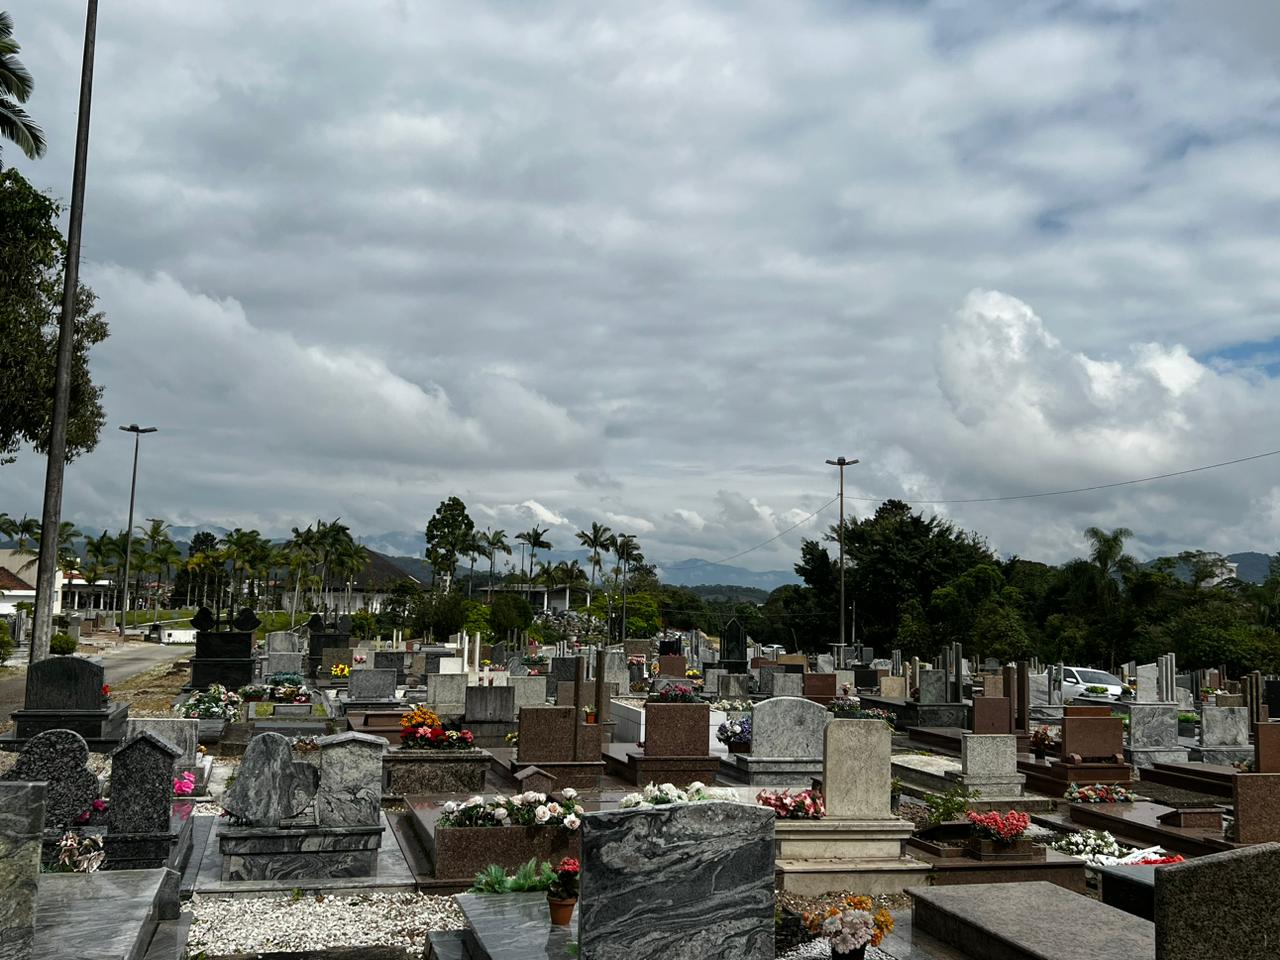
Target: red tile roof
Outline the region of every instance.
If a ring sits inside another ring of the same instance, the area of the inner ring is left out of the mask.
[[[6,568],[0,566],[0,591],[31,591],[35,588]]]

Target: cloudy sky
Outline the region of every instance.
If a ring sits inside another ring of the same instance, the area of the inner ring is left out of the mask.
[[[131,441],[114,426],[135,421],[161,429],[144,440],[138,515],[277,532],[339,514],[363,535],[419,530],[442,497],[460,495],[481,526],[549,525],[557,547],[593,518],[638,535],[651,558],[725,558],[775,535],[835,496],[834,455],[863,459],[848,475],[850,495],[935,500],[998,497],[1148,476],[1280,448],[1280,67],[1280,12],[1273,0],[1176,0],[672,3],[227,0],[115,0],[102,4],[85,224],[84,279],[99,293],[113,332],[92,356],[110,418],[98,450],[68,468],[65,516],[89,527],[124,525]],[[1057,561],[1080,553],[1087,525],[1134,527],[1136,551],[1280,549],[1280,457],[1147,485],[1030,501],[936,506],[1004,552]],[[50,137],[48,158],[30,163],[10,146],[3,158],[59,197],[69,195],[84,0],[6,0],[38,88],[28,106]],[[0,510],[38,514],[44,463],[29,453],[0,470]],[[735,564],[786,569],[803,535],[835,518],[835,507]]]

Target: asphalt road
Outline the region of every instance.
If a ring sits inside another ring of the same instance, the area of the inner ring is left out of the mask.
[[[145,643],[132,643],[103,657],[106,684],[115,686],[160,664],[190,656],[194,650],[190,645],[173,646]],[[8,723],[10,714],[23,705],[25,694],[25,673],[0,680],[0,724]]]

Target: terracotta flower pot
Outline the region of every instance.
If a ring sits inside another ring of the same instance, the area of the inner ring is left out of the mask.
[[[577,900],[562,900],[554,899],[548,896],[548,902],[551,924],[555,926],[565,926],[569,925]]]

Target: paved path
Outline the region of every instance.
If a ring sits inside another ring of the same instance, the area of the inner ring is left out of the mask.
[[[106,681],[110,686],[115,686],[160,664],[190,656],[195,649],[189,645],[165,646],[143,642],[124,645],[102,656]],[[23,705],[25,694],[25,672],[19,675],[0,680],[0,725],[8,723],[10,714]]]

